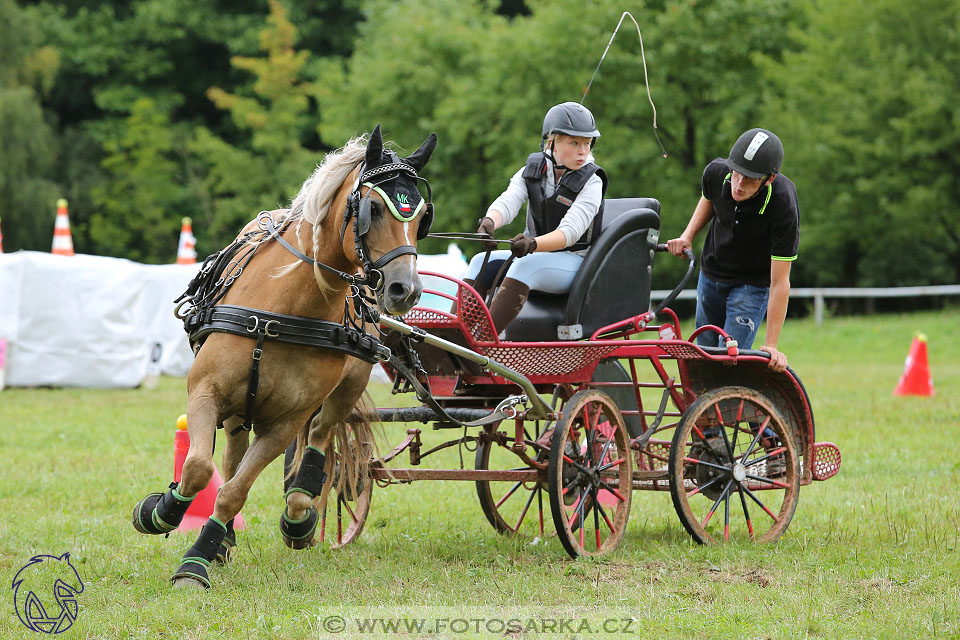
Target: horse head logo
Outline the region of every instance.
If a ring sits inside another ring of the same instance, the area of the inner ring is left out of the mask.
[[[71,627],[78,614],[77,595],[83,591],[83,583],[77,571],[70,561],[70,554],[65,552],[62,556],[36,555],[18,571],[12,582],[15,610],[21,622],[32,631],[50,634],[60,633]]]

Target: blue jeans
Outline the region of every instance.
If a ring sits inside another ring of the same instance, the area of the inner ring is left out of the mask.
[[[739,349],[751,349],[760,325],[765,316],[769,294],[769,288],[749,285],[735,285],[712,281],[700,272],[697,291],[696,328],[709,324],[721,327],[737,341]],[[717,333],[709,330],[697,336],[697,343],[701,346],[725,346]]]

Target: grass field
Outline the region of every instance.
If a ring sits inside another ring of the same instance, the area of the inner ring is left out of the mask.
[[[282,501],[280,462],[272,463],[254,487],[242,513],[248,522],[231,565],[213,570],[214,590],[199,594],[175,591],[167,581],[193,536],[148,537],[135,533],[129,521],[133,505],[148,492],[164,490],[172,475],[174,422],[185,409],[185,381],[165,378],[157,389],[123,391],[8,389],[0,394],[0,582],[7,585],[0,613],[0,639],[35,637],[16,618],[11,580],[33,555],[69,552],[84,584],[77,621],[61,638],[565,637],[722,638],[889,638],[960,637],[960,340],[960,309],[943,312],[828,319],[821,328],[806,320],[789,322],[781,346],[807,386],[817,418],[818,439],[836,442],[844,455],[839,476],[801,489],[798,509],[788,532],[776,545],[697,546],[691,542],[675,516],[668,493],[635,493],[627,536],[616,553],[601,560],[570,561],[557,540],[497,536],[480,511],[472,483],[423,483],[375,490],[368,525],[356,543],[337,551],[322,547],[296,552],[283,546],[277,527]],[[927,333],[936,397],[893,397],[914,331]],[[431,620],[423,632],[360,629],[363,618],[378,617]],[[348,629],[339,632],[334,614],[342,616]],[[439,617],[442,633],[428,633]],[[445,463],[457,464],[454,450]]]

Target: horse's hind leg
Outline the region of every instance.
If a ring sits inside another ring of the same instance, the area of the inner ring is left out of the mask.
[[[240,428],[244,422],[238,415],[223,421],[223,433],[225,444],[223,452],[222,463],[223,478],[225,483],[232,479],[249,445],[249,432]],[[227,564],[236,546],[236,534],[234,528],[234,518],[226,523],[227,532],[214,560],[219,564]]]
[[[227,523],[233,520],[245,502],[252,484],[268,464],[282,453],[295,431],[295,425],[306,419],[309,414],[300,414],[293,420],[273,424],[255,436],[237,468],[234,476],[221,487],[215,504],[214,511],[192,547],[184,554],[181,566],[172,578],[176,587],[191,586],[211,587],[207,571],[213,561],[227,533]]]
[[[311,419],[306,436],[306,443],[303,447],[302,456],[296,475],[285,489],[286,507],[281,517],[280,528],[285,543],[291,548],[300,549],[312,545],[319,515],[313,501],[321,492],[327,479],[325,470],[326,460],[325,452],[330,452],[337,425],[343,422],[356,405],[369,379],[370,365],[358,360],[343,381],[338,386],[324,401],[320,412]]]
[[[145,534],[164,534],[175,530],[179,525],[189,506],[199,491],[206,487],[213,473],[212,449],[214,433],[218,419],[218,408],[210,396],[195,397],[191,395],[188,405],[188,427],[191,445],[183,466],[180,483],[171,483],[166,493],[152,493],[138,503],[133,509],[133,524],[136,530]]]

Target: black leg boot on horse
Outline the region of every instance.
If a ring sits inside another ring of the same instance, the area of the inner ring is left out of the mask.
[[[309,497],[311,501],[321,493],[326,477],[324,470],[325,456],[320,450],[312,446],[306,446],[302,461],[296,477],[286,491],[285,498],[289,497],[291,493],[301,493]],[[280,521],[280,528],[285,544],[289,547],[295,549],[302,549],[312,545],[319,517],[317,507],[311,503],[306,510],[306,514],[301,519],[291,520],[284,509]]]
[[[528,286],[517,280],[505,277],[490,306],[490,312],[497,334],[501,333],[517,316],[528,298],[530,290]]]
[[[207,570],[215,559],[228,531],[227,525],[211,515],[195,543],[183,556],[181,565],[177,572],[171,577],[171,581],[178,586],[189,585],[194,581],[209,590],[211,585]]]
[[[166,534],[177,529],[191,503],[196,496],[187,498],[178,493],[179,483],[173,482],[166,493],[151,493],[137,504],[133,510],[133,525],[138,532],[152,535]]]

